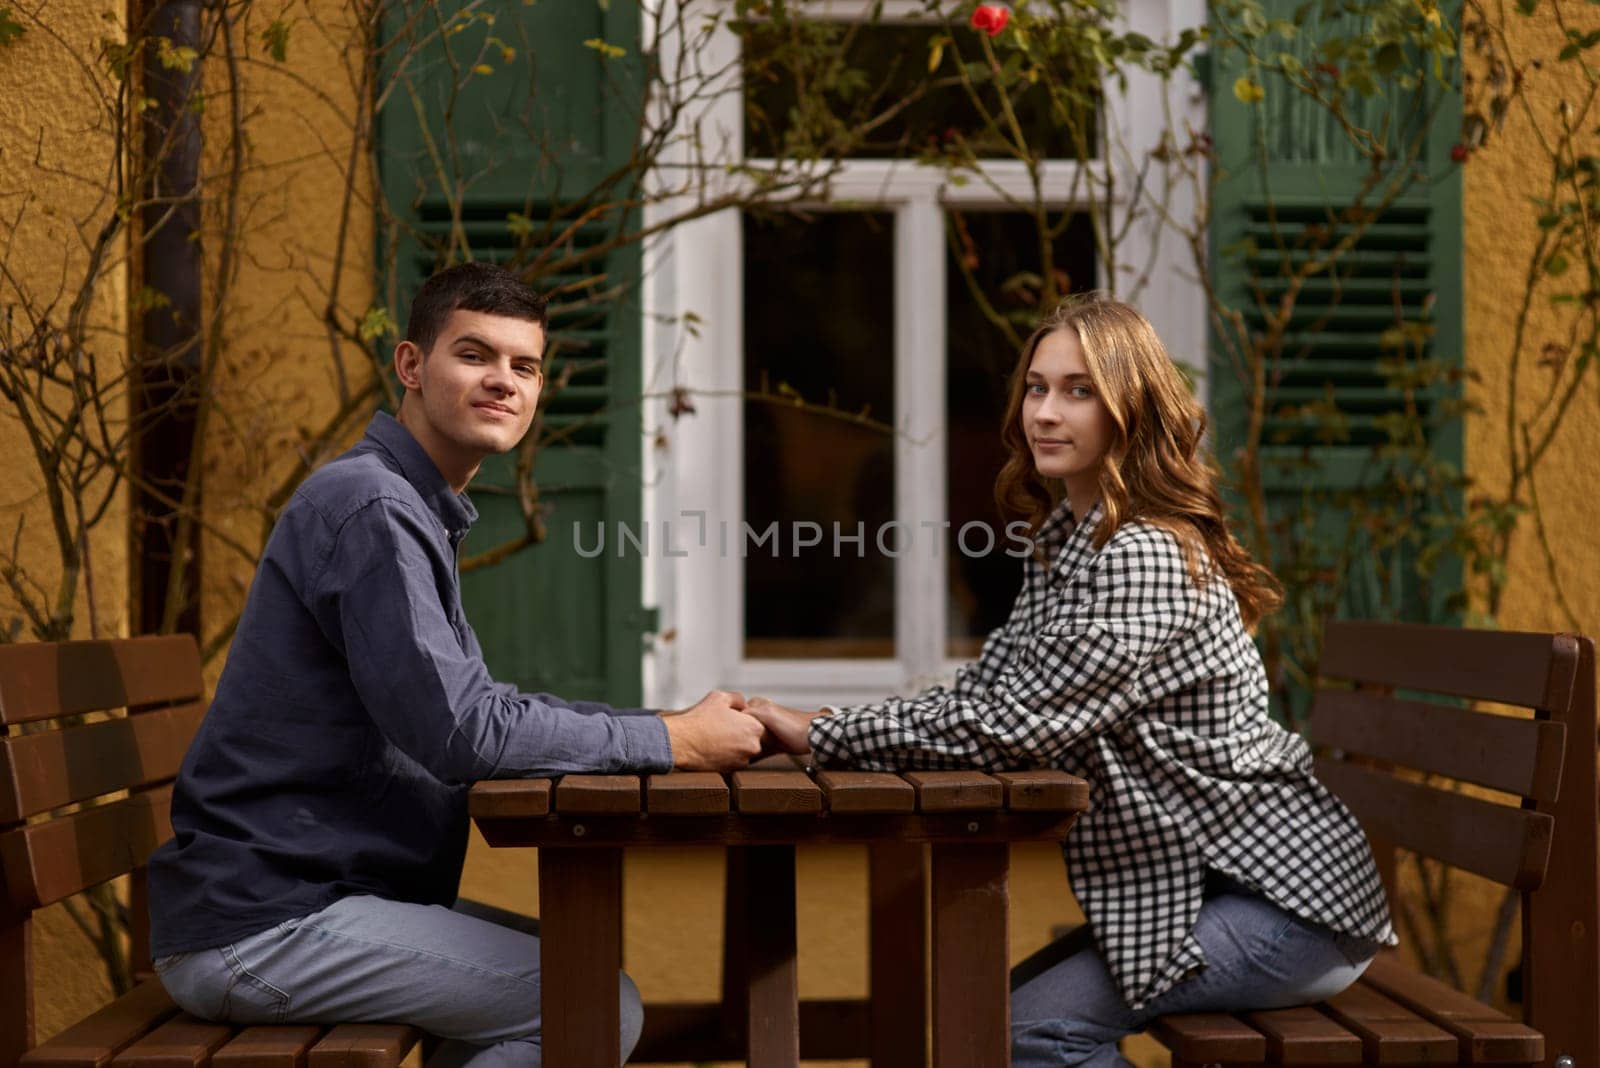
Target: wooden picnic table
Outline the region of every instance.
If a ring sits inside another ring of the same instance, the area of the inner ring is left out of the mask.
[[[1087,783],[1059,771],[871,773],[754,769],[738,772],[483,781],[470,791],[470,812],[490,846],[540,848],[543,1052],[547,1065],[613,1068],[618,1064],[622,852],[628,848],[726,847],[729,851],[723,1002],[713,1006],[646,1007],[646,1035],[633,1059],[746,1059],[753,1068],[796,1065],[804,1029],[807,1057],[872,1057],[876,1068],[924,1064],[926,1047],[924,849],[931,851],[933,1063],[941,1067],[1006,1065],[1009,1061],[1008,848],[1012,842],[1061,841],[1089,802]],[[810,844],[860,843],[869,847],[872,883],[871,996],[867,1002],[799,1002],[796,976],[794,847]]]

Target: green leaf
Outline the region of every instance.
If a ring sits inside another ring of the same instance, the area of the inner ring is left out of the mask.
[[[526,215],[516,212],[512,212],[507,215],[507,224],[509,232],[516,238],[525,239],[532,235],[534,227],[533,221]]]
[[[1562,253],[1558,252],[1550,256],[1545,263],[1546,272],[1552,277],[1558,277],[1566,272],[1570,264]]]
[[[164,69],[175,71],[186,74],[192,72],[195,60],[199,57],[197,50],[189,46],[175,46],[169,37],[156,37],[158,59]]]
[[[11,8],[7,6],[0,6],[0,47],[9,45],[26,32],[26,28],[13,18]]]
[[[1532,15],[1537,8],[1538,0],[1517,0],[1516,5],[1518,11],[1524,15]]]
[[[281,63],[286,61],[290,28],[287,22],[280,20],[273,21],[262,34],[262,40],[269,53],[275,61]]]
[[[357,329],[362,341],[373,341],[398,332],[398,325],[390,314],[387,306],[375,305],[367,309]]]
[[[584,46],[600,53],[607,58],[619,58],[626,55],[626,49],[610,44],[601,38],[590,38],[582,42]]]
[[[1385,76],[1391,74],[1399,68],[1404,58],[1403,51],[1398,44],[1392,42],[1382,46],[1374,56],[1374,66],[1378,73]]]
[[[1258,103],[1264,99],[1264,89],[1254,78],[1247,76],[1241,76],[1233,83],[1233,94],[1240,102],[1248,105]]]

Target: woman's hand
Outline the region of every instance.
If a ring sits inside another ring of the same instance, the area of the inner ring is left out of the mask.
[[[765,698],[755,697],[748,702],[745,711],[759,720],[780,751],[796,754],[803,754],[811,752],[808,737],[810,722],[822,712],[804,712],[779,705]]]

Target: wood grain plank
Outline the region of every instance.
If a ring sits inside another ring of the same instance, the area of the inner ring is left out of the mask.
[[[1402,963],[1393,952],[1378,954],[1363,976],[1362,983],[1418,1014],[1422,1018],[1460,1039],[1462,1064],[1538,1064],[1544,1059],[1545,1044],[1543,1035],[1437,980],[1415,971]]]
[[[1397,688],[1430,692],[1533,708],[1550,708],[1565,705],[1569,699],[1576,659],[1570,636],[1403,624],[1338,621],[1327,625],[1318,673],[1324,677],[1355,680]]]
[[[678,772],[669,774],[648,776],[645,788],[645,808],[651,815],[698,814],[721,814],[730,811],[731,802],[729,785],[721,774],[706,772]]]
[[[338,1024],[313,1046],[308,1056],[308,1068],[395,1068],[421,1039],[422,1033],[418,1028],[401,1024]]]
[[[514,818],[527,818],[547,815],[551,810],[552,783],[548,778],[486,780],[475,783],[470,789],[468,796],[469,815],[475,819]]]
[[[1457,1038],[1368,986],[1358,983],[1330,999],[1321,1008],[1362,1040],[1365,1063],[1377,1065],[1411,1065],[1454,1064],[1460,1059],[1460,1047]]]
[[[1031,770],[1027,771],[997,773],[994,777],[1003,784],[1005,792],[1004,806],[1013,810],[1087,811],[1090,803],[1089,785],[1085,780],[1067,773],[1053,770]]]
[[[544,1062],[553,1065],[589,1065],[598,1068],[620,1068],[620,1011],[618,988],[621,965],[621,849],[601,849],[549,849],[541,854],[539,869],[541,921],[541,968],[546,980],[541,985],[542,1042]]]
[[[212,1054],[233,1035],[235,1029],[225,1024],[213,1023],[180,1013],[137,1040],[112,1058],[110,1063],[116,1068],[201,1068],[209,1063]]]
[[[23,1056],[20,1064],[26,1068],[105,1068],[115,1055],[177,1014],[179,1010],[159,982],[152,981],[141,984],[128,993],[63,1031]]]
[[[794,848],[790,846],[764,846],[745,849],[747,888],[754,907],[745,912],[746,932],[744,943],[746,951],[748,1063],[775,1068],[798,1068],[800,1051],[796,949],[796,909],[794,873]]]
[[[1188,1013],[1163,1016],[1152,1024],[1150,1034],[1171,1050],[1175,1062],[1198,1064],[1222,1063],[1227,1064],[1258,1064],[1265,1061],[1267,1053],[1267,1038],[1259,1029],[1230,1014],[1218,1013]]]
[[[1362,1063],[1363,1047],[1361,1039],[1337,1022],[1308,1006],[1297,1007],[1243,1014],[1246,1021],[1266,1035],[1269,1056],[1272,1061],[1286,1065],[1358,1065]]]
[[[316,1025],[249,1026],[238,1033],[212,1056],[212,1068],[307,1068],[309,1051],[323,1037],[324,1029]]]
[[[1317,778],[1338,796],[1374,837],[1518,889],[1532,890],[1542,882],[1548,865],[1554,820],[1548,815],[1406,781],[1384,772],[1323,756],[1315,760]]]
[[[901,776],[889,773],[823,770],[816,774],[815,781],[822,790],[828,811],[835,813],[889,813],[912,812],[916,806],[916,792],[914,787]]]
[[[1002,808],[1004,801],[1004,788],[1000,781],[981,772],[961,771],[915,771],[904,773],[904,778],[916,788],[919,810],[923,812],[976,811]]]
[[[927,1062],[927,904],[926,851],[921,844],[887,841],[869,846],[869,977],[871,1033],[870,1060],[873,1068],[922,1068]],[[904,795],[913,795],[913,788],[902,782]]]
[[[207,706],[195,702],[89,725],[59,730],[49,730],[0,739],[0,823],[11,822],[114,791],[148,785],[174,778]]]
[[[637,814],[642,810],[641,780],[636,775],[592,775],[565,775],[555,785],[554,808],[557,812],[576,815]]]
[[[0,724],[15,724],[86,712],[200,699],[204,694],[197,646],[191,634],[98,641],[8,643],[0,646]]]
[[[1309,720],[1312,745],[1333,748],[1539,800],[1552,800],[1558,795],[1566,730],[1564,724],[1477,712],[1420,701],[1403,700],[1372,692],[1323,690],[1317,693]]]
[[[1005,844],[960,845],[940,844],[932,846],[933,972],[933,1063],[936,1068],[974,1068],[1007,1063],[1009,1055],[1008,928],[1008,850]]]
[[[83,810],[52,820],[26,825],[0,835],[0,868],[9,902],[18,912],[36,909],[143,865],[153,851],[171,835],[169,810],[172,786],[166,785],[114,803]]]
[[[738,812],[746,814],[793,815],[821,813],[823,806],[822,790],[802,771],[739,771],[732,774],[734,804]]]

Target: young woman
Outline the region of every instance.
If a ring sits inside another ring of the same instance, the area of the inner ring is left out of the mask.
[[[874,769],[1056,767],[1089,780],[1093,805],[1064,842],[1068,870],[1093,942],[1052,946],[1013,974],[1013,1064],[1020,1066],[1122,1063],[1115,1042],[1163,1013],[1282,1007],[1327,998],[1357,979],[1380,944],[1394,942],[1385,900],[1367,840],[1349,813],[1313,778],[1307,745],[1268,717],[1265,670],[1247,629],[1280,602],[1276,584],[1227,531],[1213,473],[1200,451],[1205,417],[1147,320],[1127,304],[1093,297],[1074,299],[1049,316],[1028,340],[1013,380],[1002,434],[1011,454],[996,487],[1003,508],[1031,522],[1036,550],[1013,612],[950,686],[876,703],[808,714],[757,699],[750,709],[790,751],[813,753],[816,764]]]

